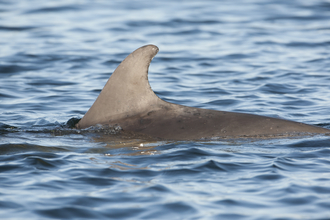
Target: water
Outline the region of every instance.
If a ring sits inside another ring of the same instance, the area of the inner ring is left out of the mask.
[[[149,79],[153,90],[164,100],[189,106],[220,110],[251,113],[288,119],[330,128],[330,0],[269,1],[265,0],[211,1],[82,1],[0,0],[0,215],[2,219],[90,218],[145,219],[330,219],[330,137],[320,136],[273,140],[230,140],[206,142],[147,142],[143,140],[122,138],[111,135],[106,137],[93,133],[76,133],[61,127],[72,117],[82,117],[98,95],[111,73],[129,53],[143,45],[153,43],[161,50],[151,63]]]

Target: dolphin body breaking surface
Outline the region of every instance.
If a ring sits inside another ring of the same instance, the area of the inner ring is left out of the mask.
[[[153,92],[148,81],[148,69],[151,61],[159,50],[157,46],[151,45],[146,45],[136,50],[126,57],[113,73],[96,100],[92,106],[75,127],[79,129],[83,129],[98,124],[111,126],[118,125],[125,131],[146,135],[151,137],[169,140],[192,140],[218,138],[270,138],[305,135],[308,134],[330,134],[330,130],[323,128],[292,121],[250,114],[220,111],[189,107],[171,103],[162,100]]]

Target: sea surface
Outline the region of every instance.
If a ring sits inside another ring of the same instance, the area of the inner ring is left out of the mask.
[[[161,49],[150,65],[149,78],[152,88],[158,96],[167,101],[188,106],[219,110],[249,113],[293,120],[330,129],[330,0],[241,0],[231,1],[191,0],[187,1],[67,0],[50,1],[36,0],[0,0],[0,219],[241,219],[330,219],[330,136],[311,136],[281,139],[263,140],[163,141],[152,142],[141,139],[122,138],[92,129],[82,132],[67,127],[67,121],[73,118],[81,118],[91,106],[115,68],[129,53],[146,44],[155,44]]]

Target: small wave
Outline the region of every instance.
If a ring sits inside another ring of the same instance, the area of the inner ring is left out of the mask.
[[[217,20],[209,20],[197,19],[193,20],[185,19],[177,18],[179,19],[173,19],[169,21],[154,21],[148,20],[132,21],[128,21],[126,24],[127,26],[132,27],[156,26],[173,27],[179,27],[183,26],[186,27],[190,25],[194,26],[199,25],[212,25],[222,23],[221,21]]]
[[[7,201],[0,201],[0,208],[5,209],[19,209],[23,208],[23,206],[15,202]]]
[[[49,208],[37,209],[33,211],[44,218],[66,219],[74,218],[89,219],[98,219],[106,217],[111,217],[109,216],[105,216],[96,211],[94,211],[88,207],[84,207],[78,206],[69,205],[69,208],[64,205],[60,206],[62,207],[56,208]]]
[[[25,31],[30,30],[38,28],[37,27],[31,26],[21,26],[17,27],[13,26],[0,26],[0,31]]]
[[[17,65],[11,64],[13,65],[0,65],[0,74],[5,74],[16,73],[28,71],[39,69],[33,66],[29,66]]]
[[[221,109],[220,106],[227,107],[232,107],[237,105],[241,102],[235,99],[225,99],[223,100],[216,100],[205,103],[204,104],[212,106],[215,106],[219,108],[220,109]]]
[[[285,45],[289,47],[296,47],[300,48],[309,47],[313,48],[318,47],[328,47],[330,45],[330,41],[324,41],[322,42],[294,42],[286,43]]]
[[[33,151],[40,152],[63,152],[68,151],[68,149],[63,147],[55,147],[38,145],[23,143],[21,144],[0,144],[0,155],[12,155],[21,153],[25,154],[24,153]],[[11,158],[13,161],[18,159],[18,156],[15,156]]]
[[[26,11],[25,14],[30,14],[47,13],[54,13],[70,11],[74,11],[81,10],[82,8],[76,5],[68,5],[66,6],[62,6],[50,7],[46,7],[30,10]]]
[[[259,88],[260,90],[270,94],[293,94],[299,92],[299,90],[296,86],[290,85],[281,84],[277,83],[268,83]]]
[[[6,124],[0,122],[0,134],[10,133],[13,132],[17,131],[18,128],[14,126]]]

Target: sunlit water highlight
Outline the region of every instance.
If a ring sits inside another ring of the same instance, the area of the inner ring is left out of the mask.
[[[219,110],[243,112],[282,118],[330,128],[330,2],[326,0],[268,1],[264,0],[214,1],[40,1],[0,0],[0,216],[4,219],[86,218],[149,219],[330,219],[330,138],[322,136],[267,140],[235,140],[188,142],[153,142],[132,138],[119,139],[114,135],[101,136],[96,133],[57,133],[71,117],[82,117],[92,104],[114,69],[130,52],[143,45],[153,43],[161,50],[151,63],[149,79],[153,89],[163,100],[190,106]]]

